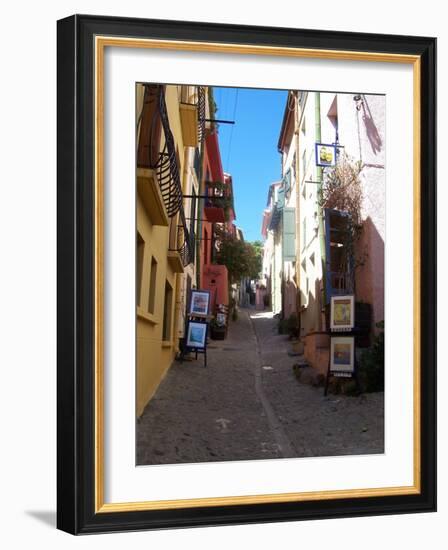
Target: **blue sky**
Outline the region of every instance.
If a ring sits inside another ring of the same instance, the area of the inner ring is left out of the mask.
[[[286,91],[214,87],[214,95],[218,108],[216,119],[235,120],[235,125],[219,124],[219,141],[224,171],[232,175],[237,220],[235,224],[243,230],[245,241],[261,240],[261,229],[262,213],[266,203],[269,184],[281,178],[281,160],[277,148],[278,139],[287,95]]]

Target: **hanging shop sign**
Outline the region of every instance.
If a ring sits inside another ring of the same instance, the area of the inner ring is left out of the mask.
[[[331,167],[336,165],[336,144],[315,143],[315,161],[317,166],[326,167]]]

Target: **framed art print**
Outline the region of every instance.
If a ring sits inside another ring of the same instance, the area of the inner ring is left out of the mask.
[[[206,345],[207,331],[207,324],[201,322],[189,321],[188,324],[186,334],[187,332],[187,338],[186,343],[188,347],[195,348],[203,349]]]
[[[330,372],[337,372],[354,373],[354,356],[355,348],[353,336],[331,337],[330,358]]]
[[[335,331],[351,331],[355,325],[355,317],[354,319],[355,312],[354,295],[348,295],[344,296],[331,296],[330,323],[330,330]]]
[[[191,294],[191,298],[190,309],[189,311],[190,315],[207,315],[209,311],[210,291],[193,290]]]
[[[436,42],[434,38],[76,15],[58,22],[58,528],[73,534],[422,512],[436,509],[436,287],[435,180]],[[313,398],[327,372],[353,372],[355,361],[361,394]],[[331,423],[340,424],[348,413],[357,427],[336,439]],[[206,369],[197,357],[206,348]]]

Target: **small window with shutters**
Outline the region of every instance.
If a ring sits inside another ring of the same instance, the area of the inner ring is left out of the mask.
[[[142,237],[139,232],[137,232],[136,239],[136,302],[139,307],[141,303],[142,285],[143,266],[145,243]]]
[[[148,311],[150,314],[154,314],[155,306],[155,299],[157,279],[157,260],[153,257],[151,258],[150,273],[149,288]]]
[[[294,262],[296,259],[295,234],[295,208],[291,207],[286,207],[283,211],[283,236],[282,240],[283,246],[283,261],[289,261]]]
[[[171,286],[167,280],[165,286],[164,306],[163,319],[162,337],[163,341],[171,341],[172,314],[173,294],[173,290]]]

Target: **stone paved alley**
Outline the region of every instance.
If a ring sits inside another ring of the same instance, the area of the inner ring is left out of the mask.
[[[249,309],[239,311],[239,320],[231,322],[227,339],[223,341],[210,341],[208,349],[208,366],[204,369],[202,356],[195,360],[182,363],[174,362],[137,424],[137,464],[158,464],[300,457],[382,453],[384,448],[384,393],[365,394],[355,397],[340,395],[323,396],[323,388],[300,383],[295,376],[292,367],[297,358],[288,356],[289,343],[287,337],[277,333],[277,321],[270,312],[262,312]]]

